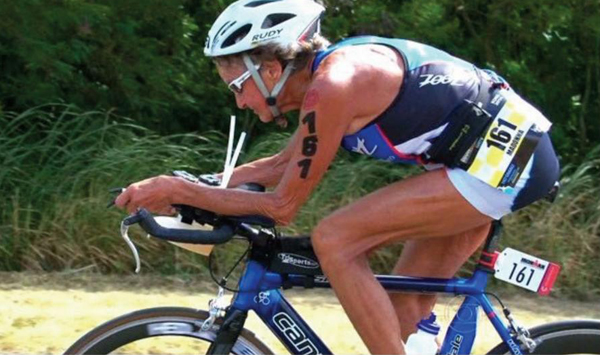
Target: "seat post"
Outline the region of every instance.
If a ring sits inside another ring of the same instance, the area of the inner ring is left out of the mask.
[[[503,229],[502,219],[492,221],[490,230],[487,237],[483,250],[487,252],[493,252],[496,250],[498,242],[500,238],[500,235]]]
[[[494,220],[491,224],[490,230],[487,237],[483,248],[480,257],[477,268],[490,273],[494,273],[495,271],[494,266],[498,257],[499,253],[496,249],[498,244],[503,227],[501,219],[497,220]]]

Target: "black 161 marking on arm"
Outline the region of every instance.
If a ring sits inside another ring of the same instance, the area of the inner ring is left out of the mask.
[[[304,159],[298,162],[298,166],[302,168],[300,176],[302,179],[306,179],[312,160],[310,159]]]
[[[298,166],[301,167],[300,177],[305,180],[308,175],[312,161],[309,157],[311,157],[315,155],[317,151],[317,147],[318,139],[316,135],[316,116],[315,112],[310,112],[302,119],[302,123],[308,127],[308,131],[310,135],[305,137],[303,140],[302,149],[302,154],[307,158],[302,160],[298,162]]]
[[[315,134],[316,132],[315,120],[316,116],[315,112],[310,112],[303,118],[302,123],[306,125],[308,125],[308,129],[310,134]]]
[[[317,150],[317,147],[318,139],[316,135],[312,135],[304,138],[303,141],[302,154],[305,156],[309,157],[314,156]]]

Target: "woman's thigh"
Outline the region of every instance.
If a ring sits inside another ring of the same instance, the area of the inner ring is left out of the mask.
[[[406,241],[401,254],[394,268],[393,273],[400,275],[422,277],[431,277],[448,278],[452,277],[485,240],[488,234],[490,225],[486,224],[455,235],[442,238],[432,238]]]
[[[392,184],[374,192],[338,210],[326,218],[318,225],[313,234],[317,247],[323,251],[330,250],[334,245],[354,254],[358,255],[384,245],[406,240],[413,240],[449,237],[489,224],[491,218],[478,211],[460,194],[449,180],[445,171],[441,169],[424,173]]]

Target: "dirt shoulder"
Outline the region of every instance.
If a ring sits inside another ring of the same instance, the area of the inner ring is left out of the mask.
[[[205,309],[217,288],[205,278],[186,278],[143,275],[110,276],[94,274],[76,273],[37,274],[33,273],[0,273],[0,307],[4,320],[0,325],[0,353],[61,353],[81,335],[101,323],[124,313],[139,309],[162,306],[179,306]],[[334,353],[354,354],[366,351],[332,292],[328,290],[287,290],[285,294],[298,311],[330,347]],[[500,296],[519,321],[528,327],[548,322],[571,319],[600,319],[600,302],[581,302],[528,295],[508,286],[506,292]],[[498,343],[498,338],[485,317],[481,317],[475,353],[483,353]],[[278,353],[286,352],[261,321],[254,316],[250,316],[246,326]],[[439,300],[436,311],[443,325],[448,325],[460,305],[461,298],[445,297]]]

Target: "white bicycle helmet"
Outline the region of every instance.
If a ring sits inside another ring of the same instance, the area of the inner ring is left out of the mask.
[[[222,56],[244,52],[265,44],[273,42],[284,45],[289,45],[301,41],[310,40],[314,34],[320,32],[320,19],[325,10],[323,6],[311,0],[240,0],[233,3],[223,11],[212,26],[206,40],[204,54],[210,57]]]
[[[204,52],[206,56],[213,57],[242,53],[268,43],[274,43],[288,46],[304,41],[309,41],[316,34],[320,33],[320,19],[325,11],[324,7],[312,0],[240,0],[233,3],[223,11],[212,26],[206,40]],[[281,78],[270,93],[266,87],[251,58],[245,53],[241,56],[247,68],[265,99],[277,123],[283,118],[276,104],[276,98],[294,68],[292,63],[286,65]]]

